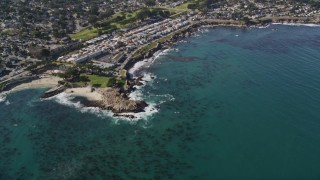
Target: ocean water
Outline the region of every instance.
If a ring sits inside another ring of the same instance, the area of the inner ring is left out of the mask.
[[[194,36],[184,40],[171,49],[159,54],[150,64],[137,70],[135,75],[146,74],[146,85],[134,93],[132,98],[145,98],[152,106],[148,112],[139,115],[139,120],[113,119],[108,112],[102,112],[94,108],[82,108],[78,98],[71,98],[64,95],[48,100],[38,100],[45,89],[33,89],[12,93],[0,99],[0,179],[184,179],[320,179],[320,27],[272,25],[264,29],[241,29],[225,28],[203,29]]]

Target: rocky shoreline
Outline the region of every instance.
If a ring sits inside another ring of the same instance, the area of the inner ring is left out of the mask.
[[[131,100],[124,94],[121,93],[121,90],[113,88],[109,88],[107,89],[98,89],[99,93],[102,94],[102,100],[94,100],[96,101],[90,100],[85,100],[83,103],[84,106],[89,107],[98,107],[104,110],[110,110],[115,114],[118,116],[122,114],[123,113],[135,113],[144,112],[145,107],[149,106],[148,105],[147,103],[143,101]]]
[[[127,113],[135,113],[144,112],[146,107],[149,105],[144,101],[136,100],[131,100],[128,95],[134,91],[135,91],[135,87],[143,85],[142,81],[142,77],[136,78],[131,78],[128,76],[124,87],[100,88],[91,88],[91,92],[95,91],[95,92],[102,96],[96,100],[88,99],[88,93],[82,96],[87,98],[81,102],[85,107],[96,107],[100,108],[104,110],[109,110],[113,112],[115,116],[122,116],[130,118],[135,118],[135,116],[126,114]],[[136,63],[145,59],[153,57],[156,52],[167,49],[171,47],[177,43],[185,38],[192,36],[194,33],[198,32],[199,28],[206,27],[204,28],[213,27],[230,27],[245,28],[249,27],[242,22],[233,23],[217,24],[217,22],[212,21],[200,21],[191,25],[186,28],[174,33],[172,36],[164,41],[157,43],[156,47],[152,48],[145,52],[139,54],[139,56],[130,59],[126,65],[125,63],[124,69],[128,70],[132,68]],[[48,98],[56,95],[66,91],[68,88],[62,86],[60,87],[56,87],[44,93],[40,98]],[[259,26],[264,26],[267,24],[259,24]]]
[[[142,81],[142,77],[133,79],[127,80],[125,87],[121,88],[111,87],[113,88],[102,88],[84,87],[91,90],[91,92],[84,92],[80,95],[74,95],[79,96],[85,97],[85,99],[81,100],[81,104],[86,107],[97,107],[103,110],[109,110],[113,112],[115,116],[123,116],[131,118],[135,118],[135,115],[126,115],[126,113],[135,113],[144,112],[148,105],[145,101],[139,100],[132,100],[129,98],[129,94],[136,90],[135,86],[139,86],[143,85]],[[71,95],[74,93],[72,90],[62,86],[59,87],[56,87],[45,92],[45,93],[40,97],[44,99],[52,97],[57,95],[68,90]],[[94,92],[101,96],[96,99],[90,99],[89,94]],[[83,88],[77,88],[80,89],[85,89]]]
[[[162,42],[158,42],[156,47],[151,49],[147,52],[141,53],[136,57],[132,58],[124,67],[124,69],[128,70],[132,68],[136,63],[145,59],[150,58],[157,52],[163,50],[170,48],[178,42],[186,38],[191,36],[199,30],[199,28],[206,27],[206,28],[211,27],[230,27],[243,28],[247,28],[247,26],[243,23],[239,21],[235,21],[238,23],[228,23],[220,24],[216,22],[212,22],[202,21],[191,25],[188,27],[177,32],[172,35],[172,37]],[[262,27],[265,24],[261,24]]]
[[[143,77],[135,78],[128,78],[131,76],[128,76],[125,86],[120,88],[119,87],[105,88],[92,88],[91,86],[91,91],[95,91],[97,93],[101,95],[101,99],[97,100],[93,100],[88,98],[88,92],[81,95],[87,98],[80,103],[86,107],[97,107],[104,110],[109,110],[113,112],[115,116],[122,116],[130,118],[135,118],[135,116],[130,114],[135,113],[144,112],[148,105],[145,101],[141,100],[131,100],[128,95],[134,91],[135,91],[135,87],[143,85],[142,80]],[[135,58],[133,58],[125,65],[124,69],[128,70],[133,67],[135,63],[151,57],[158,51],[167,49],[171,47],[184,38],[189,37],[193,34],[198,31],[199,28],[210,23],[199,22],[192,25],[173,34],[172,37],[167,39],[161,43],[159,42],[156,47],[151,49]],[[68,88],[61,86],[59,87],[55,87],[45,92],[40,98],[49,98],[64,92],[66,92]],[[130,113],[129,115],[125,113]]]

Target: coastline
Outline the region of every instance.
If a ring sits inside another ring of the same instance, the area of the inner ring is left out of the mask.
[[[52,88],[44,94],[41,98],[48,98],[61,93],[66,93],[67,95],[84,97],[86,100],[81,103],[86,107],[97,107],[101,109],[111,110],[115,115],[113,116],[123,116],[131,118],[135,118],[135,113],[144,112],[148,104],[143,100],[135,100],[130,98],[130,94],[135,91],[137,86],[144,85],[141,82],[143,77],[136,77],[127,79],[127,85],[123,89],[111,88],[100,88],[94,89],[90,86],[73,88],[62,88],[58,86],[58,81],[63,79],[54,76],[50,77],[42,78],[28,82],[22,83],[5,92],[6,93],[32,88]],[[191,36],[202,27],[232,27],[243,28],[243,25],[235,24],[217,24],[214,22],[202,22],[202,21],[191,25],[186,28],[173,33],[172,37],[158,44],[157,47],[150,49],[136,58],[131,58],[124,68],[125,69],[132,74],[140,70],[140,68],[145,66],[145,61],[151,65],[159,55],[168,50],[178,42],[183,39]],[[141,63],[139,68],[134,69],[134,67],[137,63]],[[133,113],[128,116],[125,113]],[[108,97],[112,100],[107,100],[106,97]]]
[[[46,77],[35,80],[32,81],[27,83],[23,83],[14,87],[10,90],[8,91],[12,92],[19,91],[27,89],[38,88],[52,88],[57,87],[58,83],[61,79],[61,78],[54,76],[49,76],[51,77]]]
[[[134,74],[134,71],[141,69],[139,68],[134,69],[136,70],[132,70],[136,64],[140,62],[145,61],[149,64],[151,64],[149,60],[154,61],[154,59],[159,53],[159,55],[166,50],[171,48],[178,42],[184,39],[189,37],[202,28],[215,28],[219,27],[232,28],[240,28],[244,29],[249,28],[265,28],[272,24],[275,25],[280,25],[301,26],[316,27],[320,27],[320,24],[312,23],[299,23],[301,22],[293,23],[289,23],[285,22],[281,23],[277,22],[263,23],[250,26],[245,25],[242,21],[232,21],[233,23],[226,21],[202,20],[204,21],[199,21],[198,23],[191,25],[187,28],[183,30],[177,32],[170,38],[163,42],[159,43],[158,43],[157,47],[151,49],[145,53],[140,54],[140,56],[136,58],[132,58],[125,66],[124,69],[126,69],[130,74]],[[139,65],[139,67],[140,67],[144,65]]]
[[[270,24],[276,25],[280,25],[295,26],[299,26],[314,27],[320,27],[320,24],[312,23],[272,23]]]
[[[139,53],[136,57],[132,57],[130,61],[128,61],[124,66],[124,70],[125,68],[128,72],[132,72],[131,68],[133,68],[136,63],[140,62],[153,57],[157,52],[168,49],[175,45],[180,41],[191,36],[195,33],[201,28],[213,28],[220,27],[241,28],[249,28],[249,26],[246,26],[243,22],[239,21],[230,21],[224,22],[226,21],[222,21],[216,22],[218,21],[202,20],[204,21],[199,21],[193,24],[192,24],[185,28],[173,33],[171,37],[172,38],[168,38],[163,41],[159,42],[161,40],[159,39],[154,43],[158,43],[156,47],[152,48],[147,51]],[[262,24],[261,27],[265,27],[265,24]]]
[[[125,113],[135,113],[144,112],[148,104],[142,100],[140,101],[130,99],[130,94],[134,92],[137,86],[141,85],[141,81],[142,77],[126,79],[128,83],[124,89],[110,88],[97,88],[95,89],[90,86],[77,88],[67,88],[62,91],[57,93],[58,95],[62,92],[72,96],[78,96],[86,98],[86,101],[80,102],[86,107],[97,107],[101,109],[111,110],[114,114],[114,116],[123,116],[131,118],[131,119],[136,117],[134,115],[126,116]],[[157,46],[148,50],[137,57],[130,59],[124,68],[132,75],[133,75],[142,68],[145,68],[145,64],[151,65],[156,59],[159,56],[175,45],[180,41],[195,34],[199,29],[204,28],[228,27],[235,28],[251,28],[242,24],[217,24],[214,22],[200,21],[200,22],[193,24],[186,28],[176,32],[169,38],[162,42],[159,42]],[[47,77],[20,84],[8,91],[5,91],[4,94],[31,88],[57,88],[60,80],[63,80],[55,76]],[[272,24],[287,25],[282,23],[270,23]],[[265,27],[265,23],[264,25],[254,27]],[[140,63],[138,67],[134,66]],[[299,25],[306,25],[304,24],[296,24]]]

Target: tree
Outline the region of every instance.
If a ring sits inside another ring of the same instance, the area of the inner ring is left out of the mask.
[[[144,0],[145,5],[148,6],[152,6],[156,5],[156,4],[155,0]]]
[[[148,17],[149,17],[151,13],[149,9],[145,8],[144,8],[138,12],[136,16],[138,19],[143,20]]]
[[[74,81],[74,80],[79,78],[80,74],[80,72],[75,69],[70,69],[66,71],[64,75],[63,73],[62,76],[64,79],[71,81],[70,82]]]
[[[33,37],[40,38],[41,37],[41,33],[38,29],[34,29],[31,33]]]
[[[90,7],[90,11],[89,11],[91,15],[98,15],[99,13],[99,7],[97,5],[93,5]]]
[[[166,11],[163,11],[164,17],[169,17],[170,16],[170,12],[168,10],[164,10]]]
[[[50,56],[50,50],[46,49],[42,49],[41,52],[41,56],[46,57]]]
[[[197,4],[193,3],[189,3],[191,4],[188,4],[187,8],[190,9],[194,10],[195,9],[197,8]]]
[[[90,15],[88,19],[88,21],[90,24],[94,24],[97,20],[97,17],[94,15]]]
[[[97,31],[99,36],[103,34],[103,33],[102,29],[98,29]]]
[[[123,16],[118,16],[114,19],[117,21],[121,21],[125,19]]]
[[[79,79],[80,81],[85,82],[89,82],[91,80],[86,76],[80,76]]]
[[[100,19],[107,18],[113,15],[114,13],[114,12],[111,8],[110,10],[106,10],[105,12],[100,13],[99,17]]]

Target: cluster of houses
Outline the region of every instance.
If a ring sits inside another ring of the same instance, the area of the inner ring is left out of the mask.
[[[5,68],[1,63],[0,66],[0,76],[2,73],[5,69]]]
[[[158,0],[157,3],[157,5],[162,6],[172,7],[172,8],[180,5],[188,1],[184,0],[174,1],[160,1]]]
[[[271,1],[262,3],[254,1],[246,0],[244,1],[240,1],[237,3],[227,3],[211,10],[208,14],[211,14],[212,18],[221,19],[226,19],[224,20],[230,19],[239,20],[244,17],[247,17],[251,19],[257,19],[267,17],[281,17],[285,16],[296,17],[312,17],[320,15],[320,11],[313,8],[309,4],[303,3],[295,3],[291,4],[287,2],[283,4],[283,1]]]
[[[126,44],[128,48],[132,47],[136,47],[145,44],[169,34],[170,33],[180,29],[190,24],[190,22],[185,19],[181,18],[176,18],[178,19],[166,19],[162,21],[151,24],[128,32],[124,34],[123,35],[121,41]]]
[[[117,63],[122,63],[118,61],[122,61],[125,56],[123,52],[127,52],[128,53],[136,49],[140,46],[144,45],[162,37],[165,36],[190,24],[191,23],[184,18],[178,18],[176,19],[168,19],[147,25],[141,27],[127,32],[120,35],[110,36],[112,35],[104,35],[85,42],[87,46],[83,48],[78,51],[58,58],[58,61],[68,62],[72,63],[77,64],[90,60],[94,59],[98,59],[102,56],[111,54],[109,62],[116,64]]]
[[[84,0],[79,3],[75,1],[61,2],[52,2],[48,4],[46,0],[32,0],[28,1],[22,0],[9,3],[6,1],[0,1],[0,5],[3,11],[0,15],[0,60],[2,65],[0,69],[2,72],[13,71],[7,76],[15,75],[20,69],[24,69],[39,59],[55,59],[57,56],[59,61],[70,62],[76,64],[91,60],[98,60],[93,63],[103,67],[109,67],[121,63],[122,60],[133,51],[142,46],[182,28],[189,25],[190,22],[183,16],[176,19],[164,19],[158,18],[150,19],[137,23],[121,33],[111,35],[107,34],[90,40],[83,43],[72,41],[66,35],[80,29],[90,24],[89,17],[104,18],[98,15],[110,10],[117,12],[134,11],[146,6],[144,0],[134,0],[118,1],[112,0],[108,2],[101,0]],[[246,17],[252,20],[258,20],[264,18],[273,18],[273,20],[282,21],[282,19],[288,17],[305,20],[309,23],[320,23],[320,10],[309,4],[300,1],[292,2],[282,0],[270,1],[238,0],[233,1],[221,1],[218,6],[212,4],[204,9],[200,9],[204,15],[198,17],[225,20],[241,20]],[[169,1],[155,0],[156,6],[173,8],[186,2],[186,0]],[[34,54],[41,54],[43,49],[50,50],[50,57],[38,57]],[[61,55],[72,51],[74,52],[61,56]],[[97,7],[96,12],[92,11]]]

